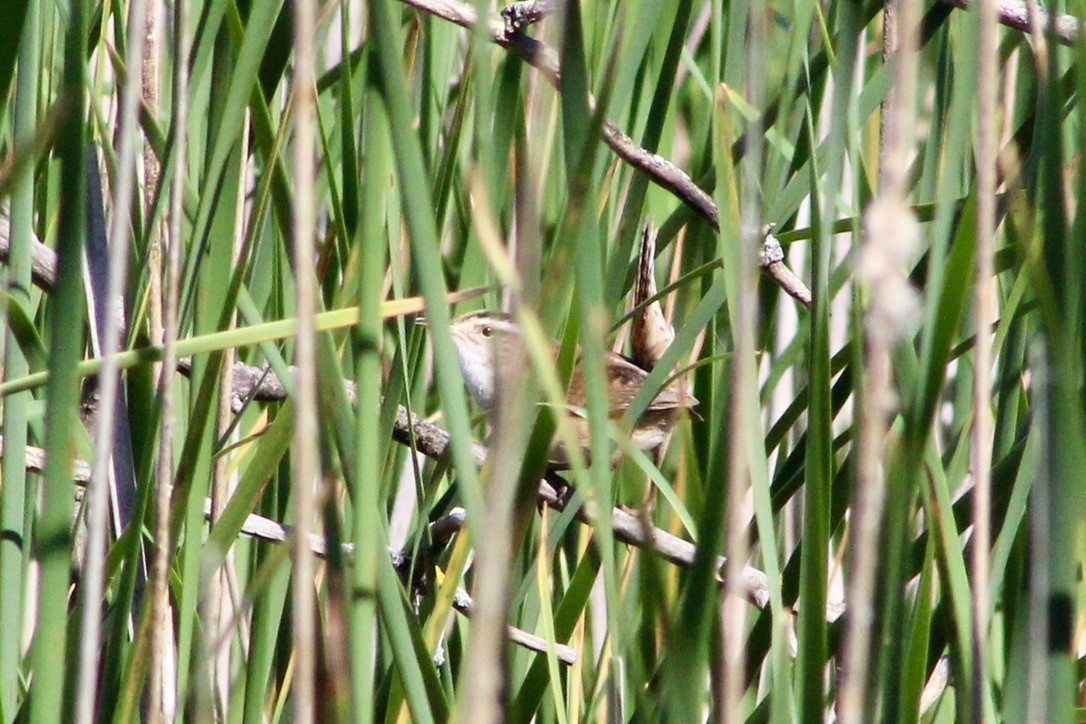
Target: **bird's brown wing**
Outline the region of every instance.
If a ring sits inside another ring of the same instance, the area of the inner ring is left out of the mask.
[[[631,403],[647,377],[648,373],[621,355],[611,352],[605,352],[605,362],[610,371],[608,385],[609,412],[612,417],[617,417],[623,414]],[[696,406],[698,401],[691,395],[682,390],[680,386],[674,383],[662,389],[648,406],[647,411],[663,411]],[[585,407],[585,386],[582,366],[579,361],[572,372],[567,400],[571,406]]]

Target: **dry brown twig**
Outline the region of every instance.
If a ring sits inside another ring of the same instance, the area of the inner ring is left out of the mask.
[[[697,550],[694,544],[658,528],[647,530],[637,517],[616,507],[612,512],[612,526],[616,539],[626,544],[653,550],[667,561],[681,566],[692,566]],[[445,454],[449,441],[448,432],[412,414],[400,405],[393,429],[393,438],[409,447],[413,441],[417,450],[430,457],[440,457]],[[234,367],[233,396],[237,403],[250,398],[260,401],[285,400],[288,393],[277,376],[264,368],[237,363]],[[50,288],[55,277],[56,253],[44,245],[35,242],[36,283],[43,288]],[[743,575],[747,598],[762,609],[768,604],[768,580],[762,571],[748,566]],[[538,495],[540,502],[558,510],[564,509],[568,501],[545,479],[540,481]],[[0,258],[6,258],[9,240],[0,225]],[[577,513],[578,520],[591,525],[594,514],[582,507]],[[481,464],[486,457],[486,448],[476,443],[473,448],[476,461]],[[261,524],[254,522],[252,527],[242,530],[253,536]],[[348,382],[349,390],[353,394],[353,384]],[[180,367],[184,372],[187,366],[183,363]],[[0,215],[0,224],[7,222]],[[28,458],[28,468],[33,466]]]
[[[708,193],[697,185],[684,171],[668,160],[639,146],[610,120],[604,120],[602,131],[604,140],[620,158],[649,177],[656,184],[668,190],[695,211],[715,229],[719,230],[719,216],[717,207]],[[547,45],[523,33],[523,27],[540,19],[551,7],[551,3],[532,0],[528,3],[516,3],[513,9],[502,10],[504,17],[492,16],[486,22],[492,41],[539,70],[549,82],[559,88],[561,80],[560,66],[557,53]],[[466,28],[473,28],[478,21],[474,7],[456,0],[400,0],[405,4]],[[772,261],[762,261],[761,267],[783,290],[806,307],[811,303],[810,289],[783,263],[783,254],[779,258],[771,254]],[[589,97],[590,107],[595,109],[595,99]]]
[[[667,561],[686,568],[693,564],[697,551],[693,543],[653,526],[647,532],[642,520],[620,508],[613,508],[612,513],[612,529],[617,540],[632,546],[651,549]],[[449,433],[399,406],[393,429],[393,439],[405,445],[415,444],[415,449],[429,457],[437,458],[445,456],[449,443]],[[234,367],[234,403],[239,406],[244,400],[279,401],[286,399],[288,393],[277,376],[264,368],[237,363]],[[270,542],[285,542],[288,538],[289,528],[269,519],[249,514],[242,528],[243,533]],[[744,569],[743,581],[746,597],[761,609],[768,604],[768,580],[763,572],[753,567]],[[564,510],[568,502],[547,479],[539,481],[538,498],[541,503],[557,510]],[[466,516],[459,512],[446,517],[434,532],[447,535],[466,524]],[[28,448],[27,468],[39,471],[44,461],[44,452],[38,448]],[[325,539],[310,534],[311,546],[316,555],[324,556],[327,552]],[[477,463],[482,464],[488,454],[485,446],[475,443],[472,448]],[[593,523],[593,513],[582,506],[575,515],[579,521],[588,524]],[[84,463],[76,461],[76,482],[84,483],[89,473],[83,470]],[[183,360],[180,369],[186,372],[190,365]],[[347,382],[349,393],[353,394],[353,383]],[[719,558],[718,569],[725,561]]]
[[[265,542],[279,544],[292,542],[296,539],[292,527],[256,514],[249,514],[243,522],[241,532],[245,535]],[[430,524],[430,535],[436,545],[441,545],[464,526],[466,518],[463,508],[454,508],[450,513]],[[508,632],[509,639],[518,645],[538,653],[547,653],[547,641],[543,638],[509,625]],[[85,460],[75,459],[73,467],[73,479],[77,486],[77,500],[81,497],[91,475],[91,467]],[[41,447],[27,446],[25,457],[25,463],[28,470],[41,474],[44,470],[46,455]],[[567,644],[555,643],[555,652],[559,661],[568,665],[576,663],[577,651]],[[463,615],[470,616],[472,600],[466,591],[458,589],[452,606]],[[325,558],[328,552],[326,539],[316,534],[309,534],[310,548],[316,557]],[[403,553],[392,553],[397,570],[402,573],[408,568],[409,560]],[[212,500],[207,497],[204,501],[204,516],[208,521],[212,521]],[[342,551],[348,556],[353,554],[353,544],[345,543]],[[3,450],[3,436],[0,434],[0,455]]]
[[[650,548],[669,562],[686,567],[693,564],[697,550],[694,544],[658,528],[652,528],[646,534],[645,527],[637,517],[619,508],[613,508],[612,513],[612,529],[617,540],[636,547]],[[404,445],[411,446],[428,457],[437,458],[445,456],[449,443],[449,435],[447,431],[413,414],[401,405],[398,409],[392,433],[394,439]],[[286,399],[287,393],[278,377],[264,368],[237,363],[234,368],[234,396],[237,403],[249,399],[260,401],[273,401]],[[746,595],[751,602],[763,609],[768,602],[768,580],[763,572],[752,567],[746,567],[743,578]],[[541,503],[558,510],[565,509],[567,499],[559,493],[551,483],[544,479],[539,482],[538,498]],[[487,454],[486,447],[473,442],[473,452],[476,462],[481,465]],[[581,522],[591,524],[593,520],[593,513],[583,507],[575,515]],[[353,394],[353,383],[347,382],[349,394]],[[723,566],[723,558],[717,562]]]
[[[716,228],[718,224],[717,209],[710,196],[684,172],[669,161],[640,147],[612,123],[608,121],[604,127],[605,140],[620,157],[647,175],[657,184],[669,190]],[[520,31],[521,27],[495,16],[488,20],[488,28],[493,41],[540,70],[551,83],[558,84],[560,76],[557,54],[550,48]],[[466,28],[472,28],[478,20],[473,7],[455,0],[400,0],[405,4]],[[810,302],[810,291],[777,257],[775,250],[766,248],[760,259],[761,266],[789,294],[807,306]],[[55,270],[55,257],[50,248],[35,240],[32,245],[34,283],[42,287],[52,286]],[[1005,26],[1028,32],[1030,27],[1027,3],[1018,0],[999,0],[999,22]],[[1081,30],[1081,23],[1071,15],[1059,14],[1051,21],[1047,13],[1040,11],[1043,28],[1055,27],[1055,39],[1064,44],[1073,44]],[[0,214],[0,260],[6,261],[8,253],[7,216]],[[968,0],[941,0],[962,10],[969,7]]]
[[[691,542],[655,527],[646,528],[637,517],[618,508],[611,511],[613,533],[616,539],[626,544],[651,549],[667,561],[685,567],[693,564],[697,551],[696,546]],[[444,456],[449,443],[449,435],[444,429],[410,414],[401,404],[393,428],[393,438],[402,444],[411,446],[429,457]],[[234,367],[233,394],[235,405],[250,398],[260,401],[284,400],[289,395],[277,376],[264,368],[238,363]],[[742,576],[747,598],[762,609],[768,604],[768,579],[762,571],[752,567],[746,567]],[[51,287],[55,274],[56,260],[54,251],[36,241],[34,248],[36,268],[35,282],[44,289]],[[545,479],[539,482],[538,498],[541,503],[558,510],[563,510],[569,500]],[[249,516],[243,529],[244,533],[275,542],[284,540],[257,516]],[[2,225],[7,221],[0,214],[0,259],[7,259],[8,238]],[[476,462],[480,464],[486,459],[487,449],[474,442],[473,451]],[[575,514],[579,521],[589,524],[593,522],[593,513],[583,507]],[[34,469],[36,464],[28,451],[27,466]],[[323,546],[323,539],[311,538],[314,546]],[[182,372],[186,371],[188,364],[183,361],[179,367]],[[349,393],[353,394],[353,383],[347,382]],[[718,569],[724,562],[721,557],[718,561]],[[270,520],[270,526],[282,526]]]
[[[1051,29],[1057,42],[1064,45],[1071,45],[1075,43],[1081,30],[1081,22],[1070,14],[1057,13],[1053,19],[1047,11],[1039,9],[1038,16],[1042,28],[1047,32]],[[1028,3],[1021,0],[997,0],[997,10],[999,23],[1003,25],[1030,34],[1030,24]],[[969,0],[941,0],[959,9],[968,10],[970,6]]]
[[[35,238],[31,238],[32,277],[33,283],[40,288],[45,289],[51,288],[55,280],[57,260],[55,251]],[[7,263],[10,249],[10,220],[5,209],[0,215],[0,261]]]
[[[702,189],[683,171],[668,160],[641,147],[609,120],[605,120],[603,127],[604,139],[616,154],[630,165],[644,173],[656,184],[670,191],[719,231],[718,210],[710,195]],[[487,18],[487,28],[493,42],[535,67],[556,87],[560,85],[561,75],[557,52],[523,32],[524,28],[540,20],[555,8],[554,0],[525,0],[505,7],[500,15]],[[785,264],[778,244],[776,248],[764,247],[758,261],[761,268],[788,294],[807,307],[811,302],[810,290]],[[474,7],[458,0],[400,0],[405,4],[463,27],[472,29],[479,20]],[[1029,31],[1027,4],[1019,0],[999,0],[999,22],[1005,26],[1024,31]],[[1056,40],[1064,44],[1075,43],[1081,28],[1079,21],[1071,15],[1058,14],[1050,21],[1046,13],[1043,23],[1045,28],[1053,27]],[[969,0],[941,0],[957,8],[968,9]]]

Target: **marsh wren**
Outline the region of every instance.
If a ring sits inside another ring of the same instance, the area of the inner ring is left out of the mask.
[[[509,360],[513,344],[522,332],[509,314],[492,311],[478,311],[462,315],[453,320],[450,330],[467,389],[478,405],[485,410],[491,409],[496,402],[497,370],[503,359]],[[675,333],[664,317],[657,300],[643,308],[634,318],[632,340],[633,360],[611,351],[605,352],[604,361],[609,417],[616,421],[624,415],[654,366],[673,339]],[[681,381],[674,381],[661,389],[637,421],[632,432],[632,442],[643,451],[653,452],[665,441],[683,409],[694,407],[698,402]],[[567,397],[570,421],[578,445],[587,453],[589,442],[588,422],[584,415],[585,399],[585,381],[582,367],[579,360],[572,371]],[[633,302],[635,306],[655,295],[654,264],[655,237],[650,228],[645,226],[634,288]],[[560,444],[553,452],[554,463],[568,464],[568,457]]]

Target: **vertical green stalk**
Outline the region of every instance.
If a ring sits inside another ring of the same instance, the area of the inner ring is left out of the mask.
[[[732,387],[729,412],[730,441],[728,449],[726,563],[724,600],[722,606],[722,681],[719,687],[718,717],[741,717],[741,704],[746,687],[746,603],[742,597],[740,580],[749,555],[743,501],[753,481],[757,447],[751,442],[764,440],[756,398],[759,385],[757,365],[758,293],[756,274],[758,249],[762,243],[763,201],[759,181],[764,159],[763,126],[757,121],[748,128],[749,144],[740,169],[740,228],[732,232],[728,241],[721,241],[721,247],[731,246],[733,265],[723,276],[729,283],[729,308],[734,340],[734,358],[732,362]],[[768,7],[760,0],[751,0],[745,22],[747,27],[746,100],[756,109],[762,108],[766,79],[765,55],[768,31]],[[718,91],[718,108],[723,102],[722,93]]]
[[[672,29],[647,117],[645,131],[640,141],[641,147],[651,152],[657,152],[668,114],[668,107],[676,93],[675,81],[681,53],[686,39],[693,4],[686,0],[680,2],[662,3],[652,8],[665,15],[662,22],[672,19]],[[647,175],[636,173],[631,176],[622,214],[622,225],[615,243],[606,276],[605,300],[613,300],[620,296],[630,252],[645,204],[649,181]]]
[[[208,493],[215,468],[213,460],[218,433],[214,422],[219,406],[219,384],[222,354],[194,356],[191,377],[193,382],[186,441],[175,482],[175,514],[184,516],[184,533],[175,540],[187,542],[179,550],[182,585],[178,603],[178,697],[181,702],[192,692],[205,705],[211,704],[206,685],[210,680],[203,667],[212,663],[201,655],[192,659],[193,650],[200,654],[209,639],[196,636],[199,615],[198,604],[204,593],[200,588],[200,541],[205,523],[203,502]],[[194,297],[193,332],[201,335],[217,331],[230,320],[227,313],[233,272],[233,243],[244,143],[239,144],[236,136],[228,141],[222,137],[231,130],[228,123],[241,112],[233,107],[233,75],[239,72],[237,54],[224,27],[215,43],[208,141],[208,148],[229,147],[222,166],[205,167],[204,182],[209,186],[201,198],[201,210],[206,209],[206,245],[197,244],[189,246],[189,253],[201,255]],[[190,678],[194,673],[196,690],[189,692]],[[212,165],[220,157],[211,155]],[[180,491],[189,486],[187,496]],[[193,227],[199,235],[201,226]]]
[[[834,475],[830,355],[829,348],[829,315],[833,292],[830,282],[834,216],[844,170],[846,146],[852,119],[854,58],[859,28],[859,8],[846,1],[840,9],[836,50],[840,61],[836,69],[832,110],[835,122],[826,143],[828,157],[821,176],[816,154],[811,159],[813,225],[816,232],[812,242],[812,299],[810,337],[808,349],[809,381],[808,431],[800,584],[802,599],[797,628],[798,656],[796,675],[797,706],[803,720],[820,721],[824,713],[824,675],[828,646],[828,635],[825,617],[829,569],[828,548],[830,533],[830,493]],[[809,106],[807,121],[808,138],[815,146],[812,110]]]
[[[569,196],[561,233],[566,243],[572,245],[575,270],[575,298],[580,323],[585,395],[590,437],[589,477],[592,495],[600,511],[609,511],[613,503],[612,473],[610,467],[608,388],[604,364],[604,339],[608,323],[603,295],[606,249],[601,242],[592,189],[599,136],[596,119],[589,113],[588,96],[589,89],[581,12],[578,3],[569,3],[564,14],[561,53],[563,73],[561,104],[564,156]],[[607,632],[611,648],[610,671],[601,674],[607,682],[609,712],[617,717],[626,668],[624,662],[626,633],[621,624],[618,572],[610,514],[596,516],[595,533],[600,551],[605,594]],[[600,99],[600,108],[607,104]]]
[[[66,637],[71,539],[70,530],[73,495],[72,457],[79,399],[79,381],[74,368],[82,355],[85,302],[83,295],[81,255],[85,241],[86,178],[84,161],[86,84],[86,44],[89,8],[87,3],[72,0],[65,43],[62,97],[66,114],[57,144],[61,162],[57,281],[50,298],[50,349],[45,438],[48,458],[45,469],[43,506],[33,534],[33,554],[40,566],[40,600],[32,655],[32,689],[30,693],[30,719],[34,724],[60,721],[64,709],[66,678]]]
[[[815,212],[815,221],[820,230],[812,240],[812,314],[809,344],[809,398],[803,531],[801,546],[801,594],[803,598],[797,627],[798,653],[796,693],[802,720],[821,720],[823,709],[823,672],[827,649],[825,618],[827,589],[830,488],[833,476],[832,404],[830,399],[829,312],[832,295],[829,286],[829,274],[832,252],[832,235],[828,233],[825,216],[833,207],[827,204]],[[836,188],[814,192],[818,200],[836,197]],[[812,163],[812,186],[818,188],[817,164]],[[832,172],[825,177],[835,178]]]
[[[408,86],[400,56],[399,31],[393,24],[388,0],[374,0],[369,3],[370,37],[377,49],[377,77],[389,118],[399,182],[401,186],[404,211],[411,240],[411,253],[426,306],[426,315],[433,340],[436,378],[451,436],[452,458],[459,476],[460,488],[471,518],[481,514],[482,496],[470,443],[470,426],[463,383],[449,329],[450,315],[445,300],[446,286],[441,265],[441,256],[432,204],[431,191],[422,161],[421,145],[413,124],[413,115],[404,90]]]
[[[356,354],[355,379],[358,391],[356,441],[358,457],[357,490],[353,491],[353,536],[355,547],[353,590],[350,600],[350,653],[352,665],[354,720],[362,722],[373,720],[377,674],[375,655],[377,628],[376,592],[378,556],[385,554],[381,544],[382,528],[377,502],[381,496],[382,445],[374,431],[380,429],[381,387],[381,341],[383,326],[379,311],[385,266],[386,227],[385,222],[385,191],[390,167],[388,126],[377,87],[368,81],[363,99],[363,147],[365,174],[362,186],[360,220],[360,279],[358,301],[361,312],[360,324],[351,332]],[[377,59],[370,57],[371,68]]]
[[[179,326],[180,290],[182,270],[182,224],[188,141],[187,125],[189,92],[188,79],[188,21],[186,4],[179,3],[174,7],[173,30],[171,122],[173,139],[170,150],[173,161],[164,165],[171,177],[168,184],[169,194],[168,244],[164,278],[162,325],[164,351],[159,384],[160,406],[160,423],[154,479],[154,548],[150,578],[150,594],[145,604],[149,609],[149,644],[151,669],[147,686],[147,712],[150,717],[166,717],[165,703],[176,690],[176,680],[166,681],[166,663],[173,654],[176,643],[170,623],[175,620],[170,608],[169,593],[169,568],[173,553],[170,531],[171,503],[174,465],[174,432],[178,424],[175,412],[179,407],[178,392],[174,382],[177,363],[176,344]],[[137,634],[137,646],[142,637]]]
[[[1079,589],[1078,571],[1081,557],[1083,493],[1081,487],[1081,474],[1086,465],[1082,436],[1083,420],[1080,384],[1069,383],[1067,378],[1080,377],[1081,360],[1069,361],[1070,354],[1053,352],[1053,357],[1064,356],[1062,363],[1053,364],[1048,430],[1051,473],[1047,500],[1038,499],[1038,507],[1042,507],[1036,520],[1040,521],[1047,517],[1049,549],[1044,565],[1048,567],[1046,596],[1035,603],[1046,608],[1047,624],[1041,635],[1047,657],[1046,702],[1044,720],[1050,722],[1072,722],[1075,718],[1075,693],[1078,688],[1075,653],[1072,647],[1075,628],[1075,602]]]
[[[1035,536],[1047,536],[1048,550],[1038,556],[1047,570],[1031,607],[1043,606],[1045,611],[1032,613],[1048,620],[1043,630],[1030,632],[1043,638],[1034,644],[1044,652],[1044,661],[1030,661],[1037,670],[1048,673],[1040,679],[1045,692],[1030,691],[1031,707],[1037,694],[1043,697],[1039,712],[1047,722],[1072,722],[1078,682],[1073,648],[1082,545],[1084,496],[1080,479],[1086,465],[1086,442],[1082,390],[1085,373],[1082,355],[1086,342],[1083,330],[1083,309],[1086,287],[1083,283],[1084,259],[1078,238],[1068,228],[1064,191],[1066,183],[1062,116],[1065,94],[1057,81],[1064,59],[1054,43],[1048,49],[1048,63],[1039,88],[1038,124],[1043,152],[1037,201],[1042,213],[1043,264],[1048,283],[1042,287],[1041,302],[1048,370],[1049,404],[1045,414],[1049,479],[1037,488],[1033,523],[1047,527],[1046,532],[1034,531]],[[1078,89],[1086,88],[1086,74],[1079,67]]]
[[[141,78],[136,69],[142,59],[146,4],[143,0],[132,0],[129,18],[127,61],[128,71],[124,80],[119,122],[121,127],[114,190],[113,218],[110,224],[109,271],[107,299],[110,308],[97,313],[107,315],[101,348],[105,361],[99,377],[99,404],[92,478],[87,489],[87,528],[83,570],[80,581],[81,617],[78,682],[75,709],[76,720],[82,724],[88,724],[95,718],[102,639],[103,592],[106,576],[106,553],[109,524],[108,503],[113,465],[114,434],[120,387],[120,372],[114,356],[120,347],[123,328],[125,289],[127,285],[131,209],[135,191],[135,170],[138,131],[137,114]]]
[[[433,205],[432,189],[424,166],[420,140],[414,126],[414,114],[405,89],[409,87],[401,58],[402,52],[399,29],[394,24],[388,0],[372,0],[368,3],[370,40],[376,47],[375,64],[371,71],[379,81],[378,85],[388,115],[403,211],[409,233],[412,262],[425,303],[428,326],[432,339],[436,380],[450,434],[451,455],[457,474],[458,488],[468,510],[469,520],[483,520],[483,496],[471,446],[471,429],[462,377],[450,331],[450,315],[446,300],[446,285]],[[411,630],[398,618],[401,595],[385,587],[392,570],[387,558],[378,561],[378,593],[390,641],[395,649],[399,639],[401,648]],[[411,688],[418,689],[422,680],[421,661],[406,659],[402,648],[394,653],[414,719],[422,721],[444,704],[432,696],[429,709],[419,695],[412,695]]]
[[[871,553],[877,548],[886,492],[885,465],[893,389],[892,349],[911,333],[910,298],[904,271],[894,260],[904,254],[894,252],[914,243],[913,231],[918,225],[907,205],[909,189],[908,167],[914,146],[917,29],[920,14],[915,0],[897,0],[887,7],[883,38],[883,57],[894,78],[892,89],[883,101],[880,128],[878,197],[864,211],[864,234],[860,251],[865,261],[859,274],[867,301],[866,310],[857,309],[855,335],[864,342],[854,353],[854,364],[862,366],[857,409],[854,483],[849,524],[847,604],[849,615],[839,661],[842,674],[838,688],[838,715],[844,723],[864,721],[865,705],[873,701],[867,694],[877,580],[878,558]],[[858,290],[853,300],[858,309],[863,297]]]
[[[4,402],[2,431],[4,439],[0,497],[0,621],[13,622],[0,627],[0,722],[7,724],[13,720],[18,706],[22,626],[13,623],[23,621],[23,576],[27,561],[25,517],[26,485],[25,449],[27,442],[27,408],[34,398],[30,391],[10,395]],[[9,304],[22,306],[29,311],[31,282],[31,241],[33,233],[34,164],[27,164],[21,171],[12,191],[8,269]],[[14,132],[17,148],[28,148],[35,131],[39,67],[38,4],[29,2],[19,53],[14,112]],[[15,379],[29,373],[29,366],[13,335],[9,329],[5,346],[4,372],[8,379]]]

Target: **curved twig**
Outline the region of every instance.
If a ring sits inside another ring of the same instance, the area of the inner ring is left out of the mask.
[[[616,539],[629,545],[651,549],[670,562],[685,567],[693,564],[697,551],[694,544],[658,528],[647,529],[636,517],[615,507],[612,511],[612,529]],[[398,409],[392,437],[402,444],[415,446],[418,451],[430,457],[442,457],[450,443],[447,431],[411,413],[401,405]],[[244,400],[274,401],[287,399],[288,393],[277,375],[265,368],[236,363],[234,367],[233,400],[239,406]],[[768,603],[768,580],[763,572],[748,566],[743,573],[743,583],[748,600],[763,609]],[[35,241],[35,263],[40,262],[40,275],[36,275],[36,283],[48,290],[55,277],[56,258],[55,251]],[[568,500],[545,479],[539,482],[538,498],[540,502],[556,509],[564,509]],[[0,260],[6,259],[8,251],[8,237],[3,232],[4,217],[0,213]],[[484,446],[474,442],[473,451],[476,462],[481,465],[488,452]],[[577,513],[578,520],[591,525],[593,516],[582,507]],[[192,364],[187,360],[180,360],[178,370],[187,374]],[[347,381],[349,394],[354,395],[354,384]],[[34,467],[28,453],[28,467]],[[244,530],[251,535],[256,530]],[[722,557],[717,563],[723,565]]]
[[[1059,43],[1065,45],[1071,45],[1075,43],[1081,30],[1082,25],[1078,19],[1071,15],[1058,13],[1053,17],[1046,10],[1039,10],[1039,18],[1041,27],[1047,32],[1052,32]],[[1000,24],[1026,33],[1030,33],[1030,24],[1027,3],[1020,0],[998,0],[997,5],[998,16]],[[969,8],[969,0],[942,0],[953,7],[965,10]]]
[[[626,544],[653,550],[669,562],[686,567],[693,564],[698,549],[693,543],[653,526],[649,531],[637,517],[619,508],[611,510],[612,529],[616,539]],[[405,445],[411,445],[426,456],[435,458],[444,456],[449,446],[449,432],[410,412],[402,404],[398,409],[392,433],[393,439]],[[272,401],[285,399],[287,394],[279,378],[264,368],[237,363],[234,367],[234,399],[239,402],[243,400]],[[761,609],[768,604],[768,579],[762,571],[748,566],[743,572],[743,584],[747,598]],[[537,495],[540,502],[558,510],[564,509],[569,499],[559,493],[551,483],[544,479],[539,482]],[[473,452],[476,462],[481,465],[486,459],[488,449],[477,443],[473,443]],[[577,519],[589,525],[593,522],[592,514],[581,506],[576,515]],[[350,396],[354,393],[353,383],[346,382]],[[723,565],[723,558],[719,558],[718,565]]]
[[[602,131],[604,140],[621,159],[648,176],[651,181],[671,192],[704,219],[715,229],[719,230],[719,216],[717,207],[708,193],[697,185],[689,175],[670,161],[641,147],[609,120],[604,120]],[[492,41],[536,68],[556,87],[560,87],[561,77],[558,55],[552,48],[520,31],[522,24],[495,16],[486,21]],[[466,28],[475,27],[478,17],[473,7],[457,0],[400,0],[405,4]],[[781,262],[761,267],[783,290],[805,306],[811,304],[811,294],[805,284]],[[590,108],[595,109],[595,99],[589,97]]]
[[[241,527],[242,534],[267,543],[282,544],[293,542],[296,538],[292,527],[261,515],[248,514]],[[449,514],[430,525],[431,534],[436,540],[444,536],[449,536],[464,525],[465,521],[463,508],[455,508]],[[512,642],[529,650],[544,654],[548,653],[547,640],[513,626],[508,626],[508,636]],[[73,482],[77,483],[76,498],[80,499],[91,476],[91,467],[86,461],[76,458],[73,467]],[[25,465],[28,470],[39,474],[44,471],[46,453],[41,447],[27,446],[25,452]],[[578,657],[576,649],[566,644],[555,643],[555,652],[559,661],[568,665],[576,663]],[[471,616],[471,596],[462,589],[458,589],[452,606],[463,615]],[[308,534],[310,548],[316,557],[326,558],[328,551],[326,538],[315,534]],[[210,498],[204,498],[204,517],[210,521],[212,517],[212,502]],[[344,555],[353,555],[353,543],[342,543]],[[406,560],[402,554],[393,553],[394,562]],[[0,454],[3,450],[3,436],[0,434]]]

